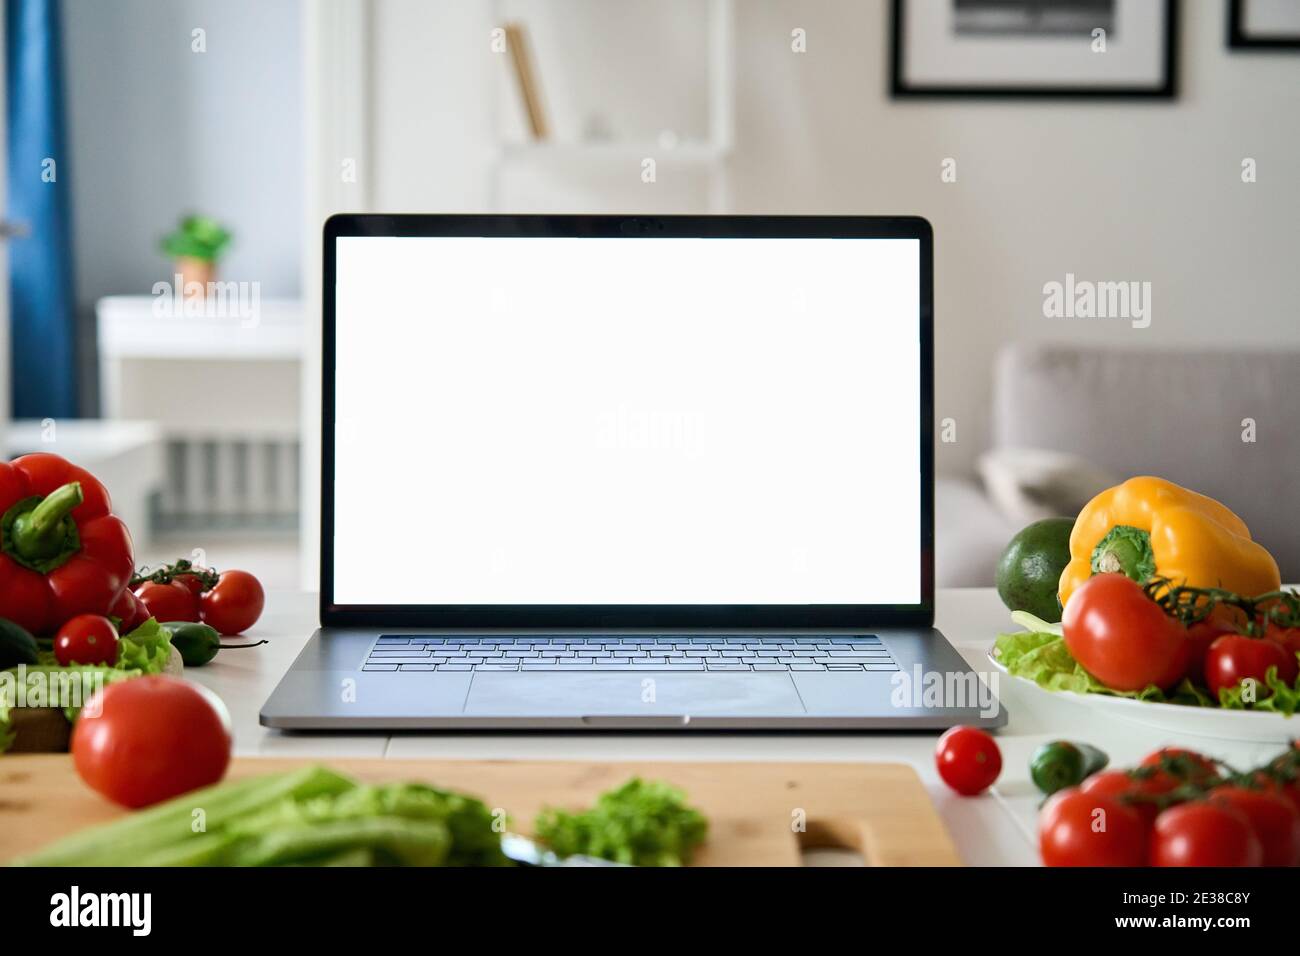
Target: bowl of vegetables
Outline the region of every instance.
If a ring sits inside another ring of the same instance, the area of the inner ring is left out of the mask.
[[[1043,691],[1061,693],[1120,718],[1168,731],[1239,740],[1283,741],[1296,735],[1300,721],[1290,720],[1300,708],[1300,591],[1282,589],[1276,564],[1233,513],[1216,501],[1156,478],[1134,478],[1099,495],[1083,509],[1073,526],[1059,572],[1059,622],[1013,606],[1012,619],[1022,630],[999,634],[988,656],[996,668]]]
[[[1120,574],[1095,576],[1079,590],[1060,623],[1046,622],[1024,611],[1011,614],[1022,630],[999,634],[988,657],[1001,672],[1043,691],[1058,693],[1116,717],[1158,729],[1233,740],[1282,742],[1300,733],[1300,719],[1292,719],[1300,707],[1300,680],[1295,643],[1300,634],[1300,594],[1293,590],[1273,592],[1253,598],[1207,589],[1190,589],[1153,582],[1143,588]]]

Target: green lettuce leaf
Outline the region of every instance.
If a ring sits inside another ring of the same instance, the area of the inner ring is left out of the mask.
[[[1020,625],[1030,632],[1059,636],[1063,636],[1063,625],[1058,622],[1054,623],[1046,621],[1025,610],[1016,610],[1011,613],[1012,621]]]
[[[560,856],[583,854],[637,866],[680,866],[688,863],[696,846],[704,841],[708,827],[706,818],[696,809],[687,804],[685,794],[663,781],[646,781],[633,777],[619,787],[601,794],[592,808],[578,813],[546,807],[535,820],[535,835]]]
[[[155,619],[151,617],[134,630],[120,637],[117,661],[114,668],[121,671],[133,670],[146,675],[162,673],[169,659],[171,651],[170,632]]]
[[[1221,689],[1219,695],[1221,707],[1237,710],[1242,709],[1281,713],[1289,717],[1300,708],[1300,677],[1298,677],[1295,686],[1289,686],[1279,679],[1276,667],[1269,667],[1266,673],[1265,683],[1268,689],[1267,697],[1261,688],[1255,688],[1252,695],[1246,695],[1246,689],[1243,685],[1230,689]],[[1246,699],[1253,695],[1254,700]]]

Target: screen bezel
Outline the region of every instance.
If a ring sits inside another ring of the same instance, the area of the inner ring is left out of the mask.
[[[323,224],[321,533],[320,540],[320,620],[323,627],[426,627],[535,629],[650,628],[695,629],[932,626],[934,613],[933,289],[933,246],[931,225],[922,217],[834,216],[419,215],[338,214]],[[403,605],[337,604],[334,599],[334,508],[336,329],[336,240],[341,237],[593,237],[914,239],[919,242],[920,428],[921,531],[919,604],[717,605]]]

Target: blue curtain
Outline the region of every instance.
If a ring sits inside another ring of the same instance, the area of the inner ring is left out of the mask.
[[[59,0],[8,0],[6,5],[7,218],[27,225],[28,235],[10,240],[12,406],[14,418],[75,417],[78,413],[75,300],[71,245],[69,166],[64,125]]]

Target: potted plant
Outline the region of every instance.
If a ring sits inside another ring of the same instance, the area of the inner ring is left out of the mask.
[[[205,290],[214,277],[216,263],[231,241],[231,233],[214,219],[205,216],[189,215],[182,218],[177,229],[162,239],[160,244],[161,250],[172,258],[183,289],[196,282]]]

